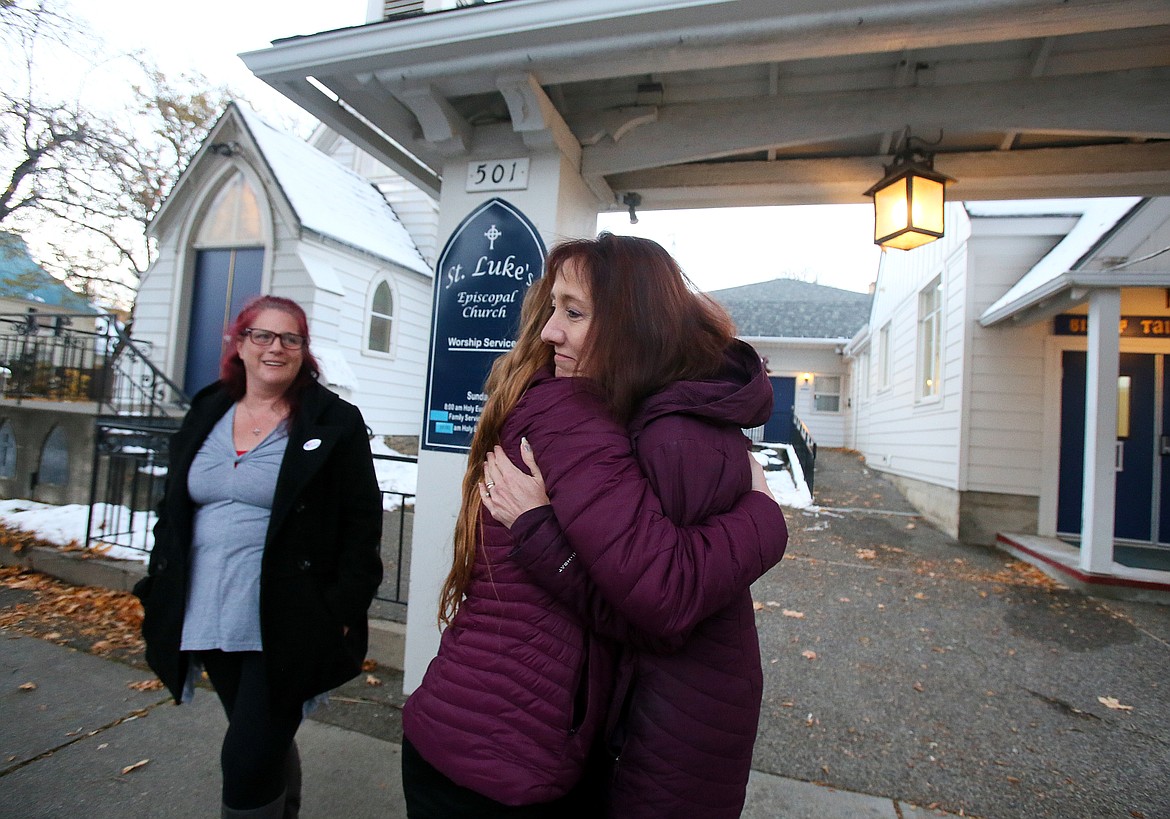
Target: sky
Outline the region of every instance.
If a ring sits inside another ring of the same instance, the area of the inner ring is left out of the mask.
[[[75,504],[56,506],[25,499],[0,499],[0,524],[9,528],[29,532],[46,544],[69,548],[84,545],[90,510],[90,505]],[[754,456],[765,468],[769,488],[779,504],[788,509],[819,510],[814,504],[795,453],[788,444],[764,445]],[[417,464],[375,459],[375,468],[380,488],[385,491],[415,495],[417,480]],[[134,512],[133,535],[128,536],[138,547],[153,548],[153,530],[156,519],[154,512]],[[109,542],[100,544],[96,547],[104,557],[146,563],[150,552]],[[118,514],[105,515],[105,504],[94,504],[95,521],[103,518],[129,522],[132,513],[123,507]],[[376,438],[370,443],[374,454],[398,455]],[[400,499],[393,495],[383,495],[383,507],[388,510],[396,509]],[[791,465],[791,472],[778,466],[785,461]],[[777,450],[786,450],[785,460],[778,458]]]
[[[880,252],[872,243],[872,206],[818,206],[672,211],[639,211],[639,223],[631,226],[625,209],[601,215],[598,228],[655,239],[670,251],[700,290],[715,290],[786,276],[865,293],[876,277]],[[196,5],[169,0],[103,0],[99,3],[61,0],[116,52],[145,51],[169,77],[196,70],[216,84],[225,84],[239,92],[269,123],[307,136],[315,120],[252,75],[237,56],[240,52],[266,48],[272,40],[363,24],[368,0],[334,0],[328,3],[295,3],[261,0],[204,0]],[[130,61],[114,57],[95,70],[62,65],[57,81],[88,98],[128,80]]]

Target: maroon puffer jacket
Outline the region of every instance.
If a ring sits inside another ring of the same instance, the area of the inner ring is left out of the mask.
[[[512,558],[526,566],[535,579],[586,617],[597,633],[613,636],[641,649],[626,651],[622,659],[614,716],[607,742],[617,760],[609,776],[608,815],[615,817],[739,817],[743,805],[762,696],[762,675],[750,583],[781,559],[788,537],[780,507],[751,490],[745,440],[739,428],[761,425],[771,412],[772,392],[756,353],[739,341],[730,347],[725,367],[716,379],[675,383],[645,402],[631,426],[639,460],[667,513],[676,523],[691,524],[733,507],[741,496],[764,498],[770,508],[760,511],[768,536],[732,540],[730,551],[713,545],[702,566],[684,556],[666,561],[651,543],[638,555],[608,553],[567,525],[568,543],[561,537],[547,507],[523,515],[511,530],[520,547]],[[573,549],[596,585],[592,591],[560,568]],[[692,598],[682,607],[665,591],[679,584],[694,589]],[[646,635],[684,640],[673,654],[646,640]]]
[[[423,758],[453,781],[508,805],[547,802],[568,792],[579,779],[612,690],[607,648],[585,630],[578,615],[538,586],[518,565],[505,559],[514,544],[508,532],[484,512],[483,535],[465,602],[441,639],[439,652],[404,708],[404,732]],[[555,379],[550,369],[535,378],[504,426],[501,443],[514,462],[520,463],[519,438],[527,437],[538,460],[549,465],[544,474],[553,509],[574,533],[613,555],[650,549],[665,554],[730,552],[733,540],[760,541],[771,522],[762,519],[759,502],[746,497],[726,514],[685,530],[667,519],[636,463],[627,431],[607,418],[602,407],[579,379]]]

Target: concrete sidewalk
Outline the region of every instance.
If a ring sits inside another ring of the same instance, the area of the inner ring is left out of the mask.
[[[217,815],[219,802],[218,748],[226,722],[212,691],[200,691],[193,703],[175,708],[162,691],[140,692],[128,686],[149,677],[141,670],[10,631],[0,630],[0,674],[0,720],[5,726],[0,742],[0,818],[51,819],[72,816],[118,819],[184,819]],[[305,722],[298,735],[305,776],[303,816],[390,819],[406,816],[400,780],[400,745],[310,719]],[[939,814],[881,798],[851,793],[753,771],[744,818],[808,819],[925,817]]]

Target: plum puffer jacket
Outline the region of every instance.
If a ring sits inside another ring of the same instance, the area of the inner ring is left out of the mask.
[[[484,511],[481,540],[465,600],[441,639],[439,652],[404,708],[404,733],[424,759],[456,783],[508,805],[548,802],[567,793],[580,779],[590,747],[597,736],[612,694],[612,646],[586,629],[577,613],[539,586],[508,555],[515,547],[510,533]],[[746,497],[724,514],[695,527],[679,528],[667,518],[636,463],[627,431],[612,421],[581,379],[555,378],[549,368],[535,378],[503,427],[501,444],[515,463],[521,463],[520,438],[526,436],[543,468],[547,491],[557,517],[604,552],[620,555],[649,548],[667,553],[730,551],[734,539],[758,541],[763,536],[759,502]]]
[[[782,558],[788,535],[780,508],[768,500],[771,508],[760,514],[767,536],[732,540],[729,551],[714,545],[700,564],[684,554],[663,556],[652,547],[634,555],[609,553],[566,525],[567,543],[549,514],[534,509],[516,522],[512,531],[520,546],[513,558],[527,567],[537,581],[586,619],[595,631],[624,641],[606,744],[615,761],[608,775],[607,815],[614,817],[738,817],[744,802],[762,695],[762,673],[750,584]],[[738,341],[728,349],[724,369],[713,379],[674,383],[644,402],[630,426],[639,462],[667,513],[675,523],[690,525],[732,508],[751,489],[743,428],[765,422],[773,405],[771,388],[756,353]],[[572,553],[591,576],[585,586],[559,568]],[[668,590],[680,586],[691,591],[685,602],[672,598]],[[633,587],[622,578],[638,578]]]

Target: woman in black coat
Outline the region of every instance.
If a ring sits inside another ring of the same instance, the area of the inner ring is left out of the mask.
[[[171,444],[169,474],[146,578],[134,590],[143,603],[147,661],[179,703],[189,699],[200,668],[206,671],[230,720],[221,754],[224,817],[296,817],[300,801],[300,767],[294,737],[307,704],[358,674],[367,649],[367,610],[381,579],[380,543],[382,510],[365,424],[359,410],[316,382],[317,364],[309,349],[307,318],[299,305],[287,299],[263,295],[243,307],[233,326],[221,365],[221,380],[199,392]]]

